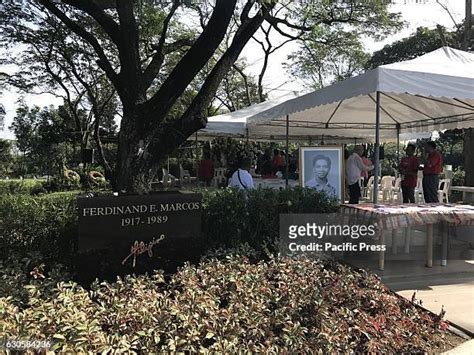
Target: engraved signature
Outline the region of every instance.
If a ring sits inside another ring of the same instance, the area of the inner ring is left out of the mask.
[[[149,257],[153,257],[153,247],[156,245],[166,237],[163,233],[158,239],[154,238],[153,239],[153,240],[148,243],[146,243],[142,241],[135,241],[132,245],[130,250],[130,254],[122,261],[123,266],[129,258],[133,257],[133,262],[132,266],[135,267],[136,263],[136,257],[146,252],[147,252]]]

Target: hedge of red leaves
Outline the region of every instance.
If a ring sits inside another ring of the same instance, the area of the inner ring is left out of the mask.
[[[29,297],[16,298],[0,293],[0,337],[29,339],[48,338],[55,340],[54,351],[155,351],[284,352],[346,351],[368,352],[427,352],[441,345],[447,336],[446,325],[441,319],[415,307],[410,303],[390,293],[375,275],[364,271],[357,271],[337,263],[326,264],[308,259],[277,259],[252,263],[246,257],[229,257],[225,260],[211,260],[203,262],[197,267],[188,265],[181,269],[167,283],[159,272],[153,276],[128,277],[113,283],[96,284],[88,291],[73,283],[59,283],[54,286],[35,267],[34,280],[23,286]],[[5,283],[14,274],[10,270],[2,275],[1,282]]]

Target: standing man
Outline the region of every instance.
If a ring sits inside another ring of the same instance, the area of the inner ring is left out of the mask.
[[[229,187],[235,187],[241,190],[248,190],[254,188],[254,184],[253,179],[249,171],[251,168],[251,163],[252,165],[251,159],[247,158],[243,158],[240,163],[240,167],[233,173],[231,178],[229,182]]]
[[[400,172],[402,175],[401,187],[403,199],[403,203],[415,203],[415,189],[417,185],[417,173],[419,168],[419,164],[418,159],[414,154],[416,149],[415,145],[411,143],[407,145],[405,152],[406,152],[406,156],[401,159],[400,164]]]
[[[214,176],[214,164],[213,160],[211,160],[209,151],[204,154],[204,159],[200,161],[199,167],[198,170],[198,176],[200,180],[205,182],[206,186],[210,186],[212,180]]]
[[[424,164],[423,171],[423,188],[424,198],[426,203],[439,203],[438,194],[439,176],[442,170],[443,160],[441,153],[436,150],[436,145],[434,141],[429,141],[424,145],[425,151],[421,162]]]
[[[284,157],[281,155],[279,150],[277,149],[274,150],[274,155],[272,161],[274,168],[274,173],[278,172],[279,171],[283,171],[284,169],[285,164]]]
[[[350,155],[346,162],[346,181],[348,185],[349,189],[349,204],[358,204],[361,194],[360,187],[360,183],[359,183],[362,171],[368,171],[373,169],[375,167],[372,165],[366,166],[363,162],[361,158],[365,148],[361,145],[357,145],[354,149],[354,153]]]

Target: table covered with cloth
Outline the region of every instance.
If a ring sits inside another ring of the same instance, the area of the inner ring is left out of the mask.
[[[474,225],[474,206],[457,204],[424,204],[420,205],[412,204],[391,204],[374,206],[373,204],[366,204],[352,205],[346,204],[342,208],[348,208],[361,217],[374,220],[378,223],[380,228],[389,230],[416,225],[425,225],[443,223],[443,222],[456,225]]]
[[[407,231],[405,243],[409,242],[410,230],[410,226],[427,226],[427,258],[426,260],[428,268],[432,266],[433,243],[433,225],[438,224],[443,226],[452,225],[474,225],[474,206],[470,205],[456,204],[388,204],[384,205],[362,204],[356,205],[346,204],[342,206],[343,210],[352,216],[356,217],[358,221],[366,221],[374,223],[379,231],[379,235],[382,243],[384,243],[384,236],[383,231],[392,231],[392,252],[394,248],[396,254],[396,242],[395,235],[397,230],[405,229]],[[447,227],[443,236],[443,253],[441,265],[445,266],[447,263]],[[379,259],[379,267],[382,271],[384,267],[384,253],[381,251]],[[405,249],[406,251],[409,247],[406,243]]]

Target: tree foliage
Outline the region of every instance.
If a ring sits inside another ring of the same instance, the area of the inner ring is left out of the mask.
[[[13,158],[12,149],[12,142],[7,140],[1,139],[0,140],[0,176],[2,176],[3,177],[7,175],[10,170],[14,160]]]
[[[334,82],[343,80],[361,73],[366,62],[370,56],[364,50],[363,46],[357,35],[352,33],[331,32],[324,35],[315,34],[310,37],[310,40],[305,41],[302,48],[288,57],[290,64],[287,64],[287,68],[293,76],[303,79],[304,84],[312,90],[317,90]]]
[[[51,107],[41,109],[38,107],[29,108],[24,104],[18,108],[11,127],[16,137],[16,142],[17,148],[25,155],[28,170],[34,173],[43,174],[51,174],[61,171],[65,162],[65,133],[67,129],[67,119],[59,114],[62,112]]]
[[[309,31],[304,33],[299,39],[301,44],[300,49],[288,57],[287,67],[291,74],[297,78],[301,79],[306,86],[312,89],[318,89],[337,81],[343,80],[361,73],[370,56],[366,53],[362,42],[363,38],[373,38],[379,40],[400,29],[403,25],[400,14],[390,13],[384,5],[378,5],[342,4],[336,11],[341,11],[345,8],[351,9],[346,20],[333,24],[324,22],[315,26]],[[308,11],[324,12],[329,11],[322,2],[317,6],[310,7]]]
[[[94,118],[93,122],[98,122],[107,99],[117,95],[117,106],[121,119],[119,134],[117,165],[114,170],[115,188],[143,193],[149,189],[149,183],[157,176],[157,169],[163,159],[197,130],[205,126],[210,107],[218,90],[226,89],[225,79],[234,66],[246,44],[265,23],[282,36],[294,40],[303,38],[305,34],[323,27],[339,26],[358,29],[358,33],[385,34],[398,20],[398,15],[387,12],[387,5],[362,1],[344,3],[336,2],[303,2],[264,0],[217,0],[200,4],[180,1],[160,2],[149,1],[131,2],[127,1],[107,2],[92,0],[32,0],[24,2],[10,0],[2,3],[1,26],[2,36],[10,46],[27,41],[27,46],[34,49],[37,40],[54,39],[41,44],[39,67],[53,64],[50,72],[60,78],[50,85],[61,86],[66,80],[66,89],[74,93],[71,97],[71,106],[75,105],[80,97],[87,97]],[[250,103],[248,90],[238,94]],[[229,107],[236,106],[232,97]],[[28,78],[28,73],[24,71],[21,76]],[[35,68],[32,60],[27,64]],[[227,91],[235,91],[232,86]],[[78,75],[74,75],[73,66]],[[95,123],[94,132],[98,131]]]
[[[459,33],[448,31],[443,27],[440,26],[436,29],[431,29],[424,27],[417,28],[415,33],[410,36],[385,46],[380,50],[373,53],[372,57],[368,60],[365,66],[366,69],[373,69],[381,65],[393,63],[412,59],[437,49],[443,46],[449,46],[455,48],[459,48],[460,40]]]

